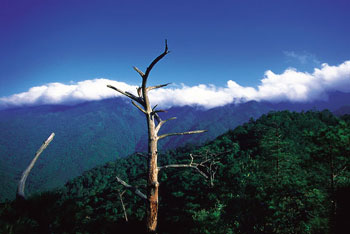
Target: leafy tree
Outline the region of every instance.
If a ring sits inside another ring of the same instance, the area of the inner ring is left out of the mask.
[[[337,198],[338,191],[346,190],[346,188],[350,186],[350,174],[349,170],[350,158],[350,125],[344,121],[340,121],[338,125],[327,127],[316,133],[311,133],[310,136],[314,143],[311,153],[314,170],[317,171],[318,179],[317,183],[322,183],[326,185],[326,191],[327,191],[331,216],[332,225],[333,229],[335,225],[335,219],[337,215],[338,206],[338,202],[343,203],[342,199]]]

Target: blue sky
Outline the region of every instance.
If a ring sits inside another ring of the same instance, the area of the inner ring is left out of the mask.
[[[133,64],[143,70],[164,49],[164,39],[168,39],[170,54],[155,67],[150,76],[151,84],[172,82],[192,87],[202,84],[225,88],[229,79],[242,86],[257,88],[268,71],[281,75],[291,66],[301,72],[313,73],[314,68],[321,68],[321,64],[326,63],[332,66],[337,66],[350,59],[350,16],[348,12],[350,5],[347,0],[303,0],[266,0],[170,1],[133,1],[77,1],[27,1],[1,0],[0,8],[0,98],[27,91],[32,87],[55,82],[67,84],[98,78],[104,78],[134,85],[140,84],[138,74],[132,70]]]

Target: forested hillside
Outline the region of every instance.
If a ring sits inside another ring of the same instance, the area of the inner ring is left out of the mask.
[[[30,161],[43,140],[49,136],[51,132],[55,132],[56,136],[54,140],[38,161],[29,178],[30,184],[27,191],[30,195],[31,191],[43,191],[64,185],[68,180],[80,175],[85,171],[97,166],[135,152],[147,151],[147,131],[145,121],[140,112],[124,99],[117,98],[100,101],[89,102],[73,106],[45,105],[45,106],[29,107],[0,111],[0,172],[4,179],[0,181],[0,201],[7,199],[14,199],[16,186],[21,174]],[[251,117],[257,118],[272,108],[253,102],[240,105],[230,105],[223,107],[206,110],[194,107],[173,107],[163,114],[164,119],[177,116],[177,120],[166,124],[160,132],[180,132],[184,130],[192,130],[200,128],[207,129],[207,133],[194,136],[187,136],[176,138],[169,138],[160,142],[160,149],[171,149],[190,143],[199,145],[208,141],[246,121]]]
[[[0,111],[0,174],[3,179],[0,182],[0,201],[7,199],[14,199],[16,186],[22,172],[29,163],[42,141],[46,139],[52,131],[57,134],[54,140],[37,163],[28,179],[29,183],[27,190],[29,194],[34,191],[43,191],[64,185],[68,180],[80,175],[85,171],[108,162],[135,152],[147,151],[147,133],[144,119],[141,113],[127,101],[121,98],[115,98],[88,102],[70,106],[60,105],[50,105],[22,107]],[[258,102],[254,101],[238,104],[231,104],[210,109],[188,106],[169,108],[166,113],[161,113],[164,119],[176,116],[177,120],[169,122],[162,128],[160,132],[180,132],[184,130],[207,129],[208,133],[179,137],[168,138],[161,141],[159,147],[163,149],[174,149],[189,143],[198,145],[203,144],[247,121],[251,118],[257,118],[268,111],[287,110],[301,111],[306,110],[321,110],[326,107],[339,114],[349,113],[348,108],[344,105],[350,102],[350,94],[337,92],[328,94],[329,100],[306,103],[296,103],[284,102],[278,103]]]
[[[297,112],[282,111],[262,115],[259,119],[250,121],[222,135],[213,141],[200,147],[189,146],[161,152],[159,165],[163,166],[176,163],[189,164],[192,156],[201,173],[196,168],[161,168],[160,173],[159,233],[344,233],[350,206],[349,198],[350,194],[350,116],[336,117],[328,111],[316,112]],[[146,160],[136,153],[125,158],[121,158],[90,170],[70,181],[62,188],[42,194],[35,195],[26,201],[17,201],[2,203],[0,209],[0,233],[142,233],[145,214],[144,203],[130,191],[126,191],[116,180],[116,175],[144,192]]]

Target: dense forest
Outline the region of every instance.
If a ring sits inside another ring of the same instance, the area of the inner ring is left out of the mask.
[[[147,151],[147,129],[141,112],[124,99],[120,98],[115,98],[98,101],[88,102],[72,106],[54,105],[32,106],[0,111],[0,175],[3,179],[0,183],[0,202],[15,198],[16,185],[23,171],[27,167],[40,144],[52,132],[56,132],[56,137],[52,144],[48,147],[42,160],[39,160],[28,179],[27,193],[50,190],[56,187],[61,187],[68,181],[80,175],[85,171],[101,165],[120,157],[125,157],[134,152],[140,152]],[[165,119],[177,116],[177,120],[168,122],[160,132],[177,132],[185,130],[192,130],[200,128],[208,130],[206,134],[195,135],[164,139],[159,144],[159,149],[174,149],[188,142],[199,145],[211,140],[231,129],[245,122],[251,117],[258,117],[274,108],[256,102],[252,102],[239,105],[228,105],[207,110],[189,106],[183,107],[173,107],[161,116]]]
[[[47,138],[51,132],[56,133],[55,139],[31,172],[26,190],[28,194],[50,190],[62,186],[68,181],[97,166],[103,165],[120,157],[125,157],[135,152],[142,152],[147,151],[147,130],[142,113],[122,97],[99,100],[72,105],[51,105],[29,106],[10,109],[0,110],[0,177],[0,202],[14,199],[17,182],[43,140]],[[166,138],[159,142],[159,149],[173,149],[183,146],[187,143],[202,145],[225,133],[228,129],[232,129],[246,122],[251,118],[257,118],[270,111],[289,110],[297,111],[329,109],[337,115],[349,114],[350,93],[328,93],[328,100],[308,103],[293,103],[287,102],[275,103],[251,101],[238,104],[230,104],[210,109],[206,109],[196,106],[175,106],[168,109],[166,113],[162,113],[162,117],[166,119],[176,116],[176,121],[170,121],[163,126],[160,133],[177,132],[188,130],[205,129],[209,131],[204,134],[187,135],[180,137]]]
[[[164,167],[160,170],[160,184],[159,233],[342,233],[347,233],[345,228],[350,207],[350,168],[350,115],[344,115],[340,118],[327,111],[318,112],[314,111],[300,112],[281,111],[267,113],[256,120],[252,119],[206,144],[199,147],[190,145],[180,148],[160,152],[159,165]],[[141,154],[133,154],[125,158],[121,158],[90,170],[70,181],[63,187],[49,192],[33,195],[26,200],[8,201],[0,204],[0,233],[142,233],[144,229],[145,208],[144,201],[125,188],[116,181],[116,175],[144,192],[146,165],[146,161]],[[191,157],[198,167],[194,168],[167,168],[163,166],[176,163],[185,164],[190,163]]]

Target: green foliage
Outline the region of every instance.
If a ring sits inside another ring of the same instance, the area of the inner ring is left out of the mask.
[[[125,157],[132,153],[147,151],[147,131],[142,114],[127,101],[123,97],[105,100],[88,102],[71,106],[47,105],[4,110],[0,110],[0,177],[0,202],[6,199],[14,199],[17,182],[23,170],[27,167],[36,151],[43,141],[52,132],[56,133],[55,139],[45,151],[36,164],[27,180],[26,193],[40,192],[63,186],[67,181],[80,175],[85,171],[114,160],[120,157]],[[235,105],[204,110],[194,107],[173,107],[161,116],[165,119],[176,116],[178,120],[170,121],[160,130],[164,132],[180,132],[193,129],[207,129],[208,133],[166,138],[159,142],[159,149],[174,149],[187,143],[199,145],[211,140],[242,123],[252,116],[257,117],[271,109],[256,103],[248,103],[240,105]]]
[[[198,164],[205,157],[217,160],[212,172],[212,181],[206,179],[194,168],[169,168],[160,170],[159,233],[322,233],[341,233],[347,225],[350,189],[350,125],[346,119],[341,120],[327,111],[294,113],[286,111],[269,113],[256,120],[252,120],[222,135],[215,140],[200,147],[188,146],[160,153],[159,166],[177,163],[185,164],[190,162],[190,154],[203,157],[193,157]],[[90,170],[70,181],[62,188],[53,192],[36,195],[25,201],[4,202],[0,207],[0,233],[117,233],[142,233],[145,215],[144,202],[128,190],[122,196],[129,222],[126,222],[119,194],[125,190],[115,179],[116,175],[145,192],[146,160],[141,156],[134,154],[126,158],[116,160]],[[206,175],[211,173],[204,167],[199,167]]]

